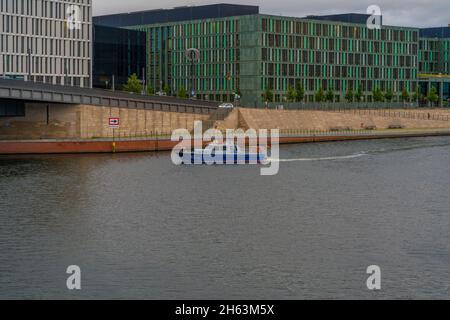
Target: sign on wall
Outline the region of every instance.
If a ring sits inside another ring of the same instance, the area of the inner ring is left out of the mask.
[[[120,124],[120,118],[109,118],[109,127],[112,128],[119,128]]]

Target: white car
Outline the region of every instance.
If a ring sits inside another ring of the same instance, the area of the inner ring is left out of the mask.
[[[234,105],[231,103],[224,103],[220,105],[219,104],[218,108],[230,109],[234,108]]]

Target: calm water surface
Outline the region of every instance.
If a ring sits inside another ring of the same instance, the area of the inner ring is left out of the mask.
[[[368,299],[401,298],[450,299],[450,137],[386,140],[294,145],[281,147],[280,174],[271,177],[259,175],[260,166],[173,166],[168,153],[97,155],[16,156],[0,158],[0,299],[28,298],[37,299],[61,298],[232,299],[249,298],[260,299],[345,298]],[[73,264],[82,268],[82,290],[75,292],[66,290],[66,267]],[[373,292],[366,289],[366,267],[378,264],[382,270],[382,291]]]

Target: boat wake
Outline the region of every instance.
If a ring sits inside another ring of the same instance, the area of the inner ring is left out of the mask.
[[[367,153],[363,152],[362,153],[352,154],[353,155],[337,156],[324,157],[308,158],[304,158],[288,159],[284,159],[268,158],[267,160],[271,162],[288,162],[309,161],[330,161],[337,160],[352,159],[362,157],[367,155]]]
[[[407,151],[419,149],[432,148],[449,147],[450,143],[446,142],[447,143],[425,144],[417,144],[406,146],[398,146],[390,148],[384,148],[372,150],[368,153],[373,154],[379,154],[396,152],[403,151]]]
[[[361,151],[361,152],[349,155],[339,156],[318,157],[312,158],[301,158],[285,159],[267,158],[267,162],[289,162],[312,161],[329,161],[338,160],[353,159],[373,155],[388,153],[418,149],[438,147],[449,147],[450,143],[446,142],[446,143],[435,144],[429,145],[431,144],[418,144],[407,146],[397,146],[390,148],[382,148],[373,150],[365,151]]]

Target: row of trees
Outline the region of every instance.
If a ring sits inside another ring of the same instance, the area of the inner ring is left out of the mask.
[[[425,97],[421,93],[420,88],[417,88],[415,92],[411,96],[405,88],[399,94],[399,99],[403,102],[408,102],[412,101],[416,102],[422,100],[426,100],[432,103],[438,102],[439,98],[437,93],[437,89],[433,86]],[[377,87],[372,91],[373,97],[374,102],[381,102],[385,101],[390,102],[393,100],[396,95],[392,89],[390,89],[386,92],[381,91],[381,89]]]
[[[411,95],[405,88],[397,95],[402,102],[405,102],[425,100],[432,103],[436,103],[439,99],[436,88],[433,86],[425,97],[422,95],[419,88]],[[297,81],[295,87],[289,86],[286,96],[287,102],[303,102],[305,98],[305,90],[301,81]],[[388,89],[385,93],[379,87],[375,87],[372,92],[373,102],[391,102],[397,96],[392,89]],[[129,92],[139,94],[143,93],[143,87],[141,82],[138,78],[136,74],[132,74],[128,79],[128,83],[123,86],[123,90]],[[333,90],[324,91],[321,87],[315,94],[315,102],[335,102],[335,94]],[[363,101],[364,95],[361,86],[355,91],[350,88],[345,95],[346,102],[359,102]],[[184,87],[179,87],[175,95],[180,98],[187,98],[190,96]],[[272,89],[267,89],[264,94],[265,101],[270,102],[274,102],[274,95]],[[155,91],[153,87],[149,85],[145,87],[145,93],[149,95],[154,95]],[[166,84],[163,89],[164,94],[168,96],[172,95],[171,88]],[[238,95],[241,96],[239,89]]]
[[[155,95],[155,89],[151,85],[147,85],[144,90],[142,83],[138,78],[136,74],[132,74],[128,79],[127,84],[123,85],[122,90],[128,92],[132,93],[141,94],[144,92],[148,95]],[[180,87],[176,92],[176,96],[180,98],[188,98],[189,96],[187,91],[184,87]],[[168,96],[172,95],[172,91],[169,85],[165,85],[163,88],[163,93]]]
[[[156,94],[155,90],[151,85],[147,85],[144,92],[142,82],[138,78],[136,74],[132,74],[128,79],[127,84],[123,85],[122,90],[127,92],[139,94],[146,93],[144,94],[151,95]],[[169,85],[164,85],[163,89],[163,93],[167,96],[173,95],[180,98],[189,98],[189,94],[187,90],[183,86],[177,89],[177,91],[173,93]],[[243,96],[239,88],[235,93],[239,100]]]
[[[415,92],[411,94],[405,89],[397,94],[390,88],[385,93],[377,86],[372,92],[373,102],[392,102],[397,95],[402,102],[426,100],[433,103],[437,102],[439,99],[436,88],[433,86],[426,96],[422,95],[418,87]],[[295,87],[289,86],[285,96],[287,102],[303,102],[305,98],[305,91],[301,82],[297,81]],[[315,102],[335,102],[335,94],[333,90],[324,91],[321,87],[314,95]],[[356,91],[349,89],[345,95],[346,102],[360,102],[363,100],[364,96],[361,86]],[[274,95],[272,89],[267,89],[264,94],[265,101],[269,102],[273,102]]]

